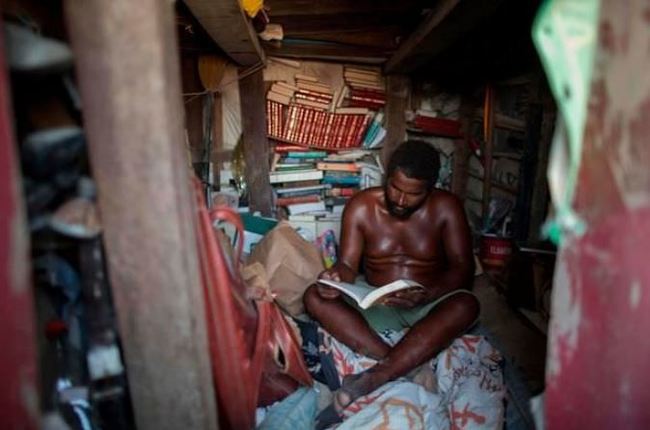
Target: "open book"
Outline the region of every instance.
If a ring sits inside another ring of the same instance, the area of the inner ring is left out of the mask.
[[[316,282],[334,288],[344,293],[356,301],[361,309],[366,309],[376,304],[381,299],[395,292],[407,289],[424,289],[424,286],[415,281],[400,279],[379,287],[373,287],[363,282],[354,284],[344,282],[322,279],[320,279]]]

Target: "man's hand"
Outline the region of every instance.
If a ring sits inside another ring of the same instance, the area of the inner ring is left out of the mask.
[[[427,290],[419,289],[411,289],[398,291],[385,298],[381,303],[386,306],[402,308],[411,308],[430,302],[430,295]]]
[[[317,283],[317,290],[321,298],[330,300],[336,298],[340,296],[341,292],[333,288]],[[339,282],[341,278],[340,274],[336,266],[321,272],[318,278],[323,279],[331,280]]]

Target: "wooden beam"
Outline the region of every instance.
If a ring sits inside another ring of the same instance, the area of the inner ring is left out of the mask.
[[[326,61],[333,61],[366,64],[381,64],[386,61],[389,55],[387,51],[370,47],[345,45],[341,44],[328,44],[306,43],[309,41],[290,43],[284,41],[279,44],[265,42],[264,47],[269,56]]]
[[[183,0],[202,26],[220,47],[238,64],[242,66],[252,66],[259,63],[265,63],[265,56],[256,33],[237,0]]]
[[[308,35],[316,33],[339,32],[351,32],[355,33],[366,30],[372,30],[394,28],[398,23],[400,16],[371,14],[367,15],[357,14],[352,14],[348,15],[303,15],[272,18],[272,23],[278,24],[282,25],[285,35]]]
[[[90,157],[97,186],[110,277],[137,429],[213,429],[217,427],[216,407],[210,365],[194,219],[196,215],[189,182],[190,176],[184,142],[178,54],[172,2],[141,0],[135,8],[129,0],[66,0],[65,7],[68,28],[75,57]]]
[[[408,100],[410,83],[408,77],[400,75],[389,75],[387,80],[386,128],[387,133],[382,150],[382,160],[385,167],[391,155],[395,148],[404,141],[406,133],[406,124],[405,111],[408,107]]]
[[[245,163],[245,175],[249,196],[249,203],[251,212],[259,211],[265,216],[270,216],[272,212],[272,196],[269,175],[269,146],[266,133],[265,89],[262,69],[239,79],[239,84],[242,124],[242,135]]]
[[[364,13],[376,13],[374,14],[401,12],[411,9],[416,9],[426,4],[421,0],[402,0],[398,2],[393,0],[332,0],[324,1],[302,0],[269,0],[265,2],[269,7],[269,13],[270,17],[301,15],[322,15],[341,14]]]
[[[387,53],[392,52],[397,48],[400,30],[397,26],[378,29],[370,29],[358,32],[334,32],[330,31],[322,32],[315,32],[308,34],[300,35],[292,32],[290,28],[284,27],[284,40],[301,39],[311,43],[322,42],[329,42],[360,47],[367,47],[382,50]]]
[[[419,67],[431,62],[435,56],[441,52],[483,19],[491,15],[502,0],[483,0],[476,2],[462,2],[458,0],[440,0],[435,5],[424,20],[417,28],[400,46],[397,51],[388,61],[385,66],[385,73],[410,73]]]

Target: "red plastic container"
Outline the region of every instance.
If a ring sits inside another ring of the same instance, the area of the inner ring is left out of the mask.
[[[512,254],[513,244],[511,239],[495,235],[484,234],[481,238],[479,257],[486,269],[500,269],[504,267]]]

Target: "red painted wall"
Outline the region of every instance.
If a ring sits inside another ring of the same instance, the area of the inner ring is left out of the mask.
[[[548,429],[650,429],[650,1],[634,0],[626,1],[602,0],[597,59],[594,73],[579,181],[575,204],[578,213],[587,223],[587,233],[581,238],[569,241],[560,253],[554,286],[547,370],[546,421]]]
[[[36,429],[39,416],[38,401],[38,392],[36,382],[36,347],[34,333],[34,312],[31,286],[29,282],[28,242],[22,202],[19,171],[13,134],[13,119],[9,105],[10,101],[9,86],[4,54],[3,32],[0,30],[0,429]]]

